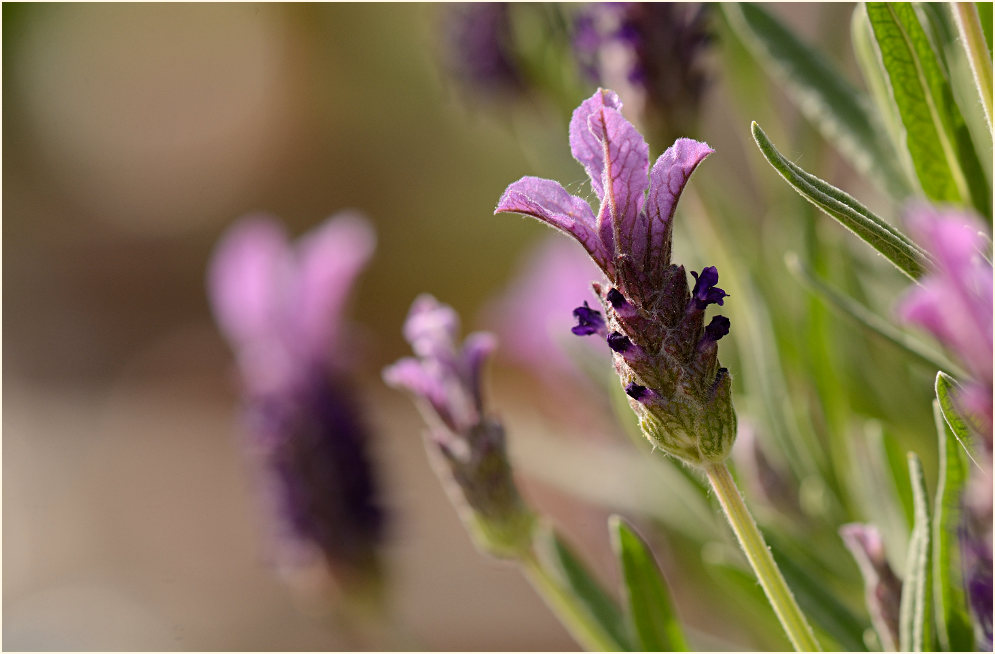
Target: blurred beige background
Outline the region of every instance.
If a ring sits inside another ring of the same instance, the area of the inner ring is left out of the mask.
[[[383,387],[378,370],[406,352],[399,330],[413,296],[427,290],[458,309],[470,327],[480,327],[479,312],[505,285],[526,247],[547,233],[525,221],[490,215],[505,184],[529,172],[578,184],[583,174],[567,157],[564,131],[548,129],[562,118],[537,105],[499,116],[461,98],[438,67],[440,5],[20,5],[3,5],[3,364],[3,644],[6,649],[305,650],[388,648],[451,650],[565,650],[576,646],[517,570],[476,553],[425,458],[417,416],[407,399]],[[278,215],[296,235],[346,206],[362,209],[379,231],[378,253],[358,285],[350,317],[362,327],[360,388],[376,434],[375,448],[391,519],[388,553],[391,603],[400,634],[352,624],[280,581],[266,561],[261,517],[240,445],[231,355],[212,323],[204,292],[205,265],[217,236],[239,215],[260,209]],[[613,581],[603,510],[583,505],[543,482],[530,480],[526,492],[556,516],[607,584]],[[529,431],[541,432],[544,419],[515,400],[537,398],[536,385],[499,365],[494,390],[502,415],[515,425],[515,457],[553,457]],[[589,479],[596,492],[626,500],[639,484],[609,469]],[[685,610],[693,626],[710,617],[678,571],[667,571],[690,598]],[[528,154],[546,148],[559,154],[537,164]],[[719,115],[716,140],[721,141],[729,120]],[[591,432],[589,443],[611,441]]]

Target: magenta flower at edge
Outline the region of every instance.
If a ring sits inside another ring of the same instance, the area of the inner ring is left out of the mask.
[[[909,207],[906,221],[913,235],[931,254],[935,263],[932,270],[902,300],[898,308],[899,318],[929,331],[961,364],[971,378],[960,380],[964,387],[956,401],[980,431],[990,452],[992,440],[993,342],[993,267],[982,255],[988,246],[979,222],[968,214],[953,210],[940,210],[924,205]]]
[[[248,449],[258,467],[277,533],[278,563],[294,566],[322,559],[341,582],[364,582],[372,579],[378,567],[376,549],[382,536],[384,517],[376,496],[374,473],[367,449],[368,435],[354,400],[346,356],[350,349],[343,333],[342,309],[355,279],[374,249],[374,235],[366,221],[354,215],[342,215],[328,220],[292,246],[278,221],[264,216],[246,217],[229,229],[215,248],[208,275],[208,292],[217,323],[235,353],[242,380]]]
[[[615,366],[645,435],[660,448],[694,466],[724,461],[735,438],[736,420],[732,405],[729,372],[717,364],[717,341],[730,331],[728,318],[717,316],[705,327],[704,314],[710,304],[722,305],[726,294],[718,285],[718,272],[713,266],[692,274],[695,283],[690,289],[684,267],[671,263],[672,222],[677,202],[692,172],[712,151],[706,143],[680,138],[650,168],[648,146],[640,134],[621,114],[621,103],[616,93],[601,89],[576,109],[570,122],[570,146],[575,159],[585,167],[600,205],[596,215],[586,200],[568,193],[558,182],[529,176],[512,183],[499,200],[495,213],[514,212],[532,216],[575,237],[610,281],[609,287],[594,284],[603,312],[584,304],[573,312],[578,321],[574,334],[604,337],[613,354]]]

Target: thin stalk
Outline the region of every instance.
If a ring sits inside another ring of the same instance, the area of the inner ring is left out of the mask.
[[[534,551],[530,549],[518,558],[528,579],[574,638],[588,651],[618,651],[619,646],[614,640],[587,617],[584,610],[579,606],[576,597],[561,585],[540,562]]]
[[[812,631],[779,570],[725,463],[716,463],[704,469],[734,532],[776,614],[796,651],[822,651]]]
[[[990,131],[995,125],[993,121],[993,65],[982,29],[978,12],[974,3],[964,2],[957,2],[952,5],[954,18],[964,47],[989,124]]]

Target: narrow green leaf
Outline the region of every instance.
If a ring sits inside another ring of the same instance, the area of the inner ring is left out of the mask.
[[[906,144],[922,187],[928,198],[938,202],[971,203],[987,216],[990,198],[986,183],[982,190],[977,177],[980,164],[970,145],[963,119],[954,101],[948,80],[911,3],[866,3],[866,9],[890,83],[892,94],[906,131]]]
[[[853,320],[863,327],[890,342],[930,367],[949,370],[959,375],[960,369],[937,352],[933,351],[920,341],[910,336],[873,312],[852,298],[831,287],[819,278],[793,253],[788,253],[785,257],[786,265],[796,278],[813,293],[839,312]]]
[[[963,586],[958,530],[961,519],[961,497],[967,478],[967,467],[964,453],[946,424],[938,401],[933,401],[933,409],[939,441],[939,473],[933,520],[933,586],[937,624],[937,639],[943,651],[966,651],[974,649],[974,636]]]
[[[789,95],[802,112],[820,131],[826,139],[837,146],[860,172],[878,177],[894,196],[906,196],[909,191],[909,186],[889,142],[881,138],[882,128],[876,116],[870,111],[866,97],[839,73],[825,57],[801,41],[773,15],[755,3],[723,3],[721,7],[731,26],[766,70],[771,70],[782,80]]]
[[[914,523],[909,545],[900,608],[900,650],[922,652],[932,650],[932,625],[930,523],[927,493],[922,466],[918,457],[911,451],[908,455],[909,474],[912,484],[914,511]]]
[[[945,421],[969,458],[977,465],[972,444],[970,429],[967,423],[955,407],[953,400],[953,395],[960,387],[952,377],[942,372],[937,373],[935,384],[935,391],[941,413]]]
[[[597,632],[596,638],[599,642],[614,644],[614,651],[633,651],[623,616],[617,604],[590,574],[568,545],[555,530],[547,528],[537,533],[533,541],[538,558],[538,563],[551,580],[578,605],[586,627]]]
[[[754,138],[764,157],[791,186],[806,199],[866,242],[912,279],[917,279],[925,271],[928,258],[924,251],[906,236],[870,211],[846,193],[805,171],[787,159],[775,148],[761,128],[754,122],[751,127]]]
[[[649,548],[633,529],[620,516],[612,515],[609,520],[613,548],[620,565],[623,590],[628,609],[628,614],[635,637],[635,649],[643,651],[687,651],[687,644],[664,578]]]

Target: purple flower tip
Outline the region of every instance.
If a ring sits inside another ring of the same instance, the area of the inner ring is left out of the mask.
[[[631,382],[625,387],[625,391],[628,396],[638,401],[643,398],[648,394],[648,389],[644,386],[635,383],[635,382]]]
[[[710,304],[714,303],[719,305],[723,305],[723,298],[729,295],[722,289],[717,287],[718,277],[717,269],[714,266],[704,267],[700,274],[691,272],[696,281],[692,293],[693,298],[697,308],[703,310]]]
[[[705,329],[704,333],[705,339],[715,342],[730,332],[730,321],[726,316],[716,315]]]
[[[571,329],[572,333],[579,336],[591,335],[597,333],[603,333],[605,330],[605,322],[600,312],[589,307],[585,300],[583,307],[577,307],[573,312],[574,317],[578,320],[578,324]]]
[[[628,303],[622,293],[615,288],[611,288],[607,294],[607,298],[610,303],[615,309],[619,309],[627,305]]]
[[[613,332],[608,335],[607,340],[609,347],[615,352],[621,353],[626,351],[632,346],[630,339],[626,336],[618,332]]]

